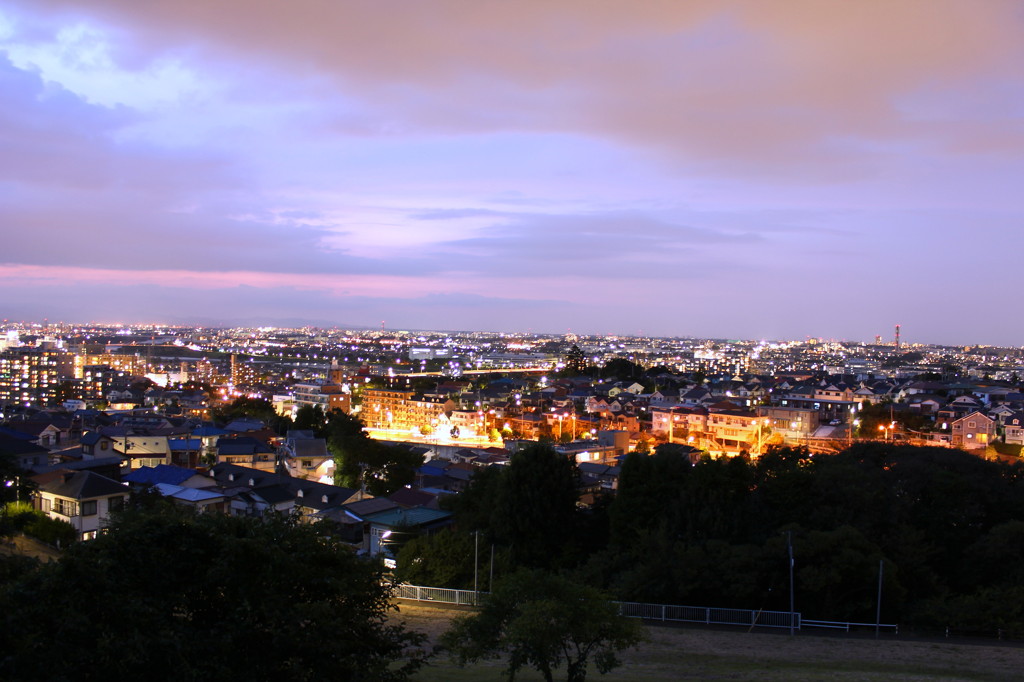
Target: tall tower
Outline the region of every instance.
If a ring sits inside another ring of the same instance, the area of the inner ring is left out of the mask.
[[[900,325],[896,323],[895,328],[895,347],[898,352],[900,349]]]

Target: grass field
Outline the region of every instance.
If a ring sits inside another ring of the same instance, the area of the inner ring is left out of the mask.
[[[844,637],[825,637],[802,634],[792,638],[786,633],[747,632],[741,629],[727,631],[692,628],[649,627],[649,640],[637,649],[623,653],[624,666],[602,677],[593,669],[587,679],[615,681],[738,680],[805,682],[821,680],[855,681],[957,681],[1024,680],[1024,648],[1012,645],[1002,646]],[[501,663],[491,662],[459,669],[442,652],[415,679],[421,682],[500,681]],[[426,634],[432,644],[451,620],[461,612],[403,602],[394,617],[410,629]],[[525,682],[542,679],[531,670],[517,677]]]

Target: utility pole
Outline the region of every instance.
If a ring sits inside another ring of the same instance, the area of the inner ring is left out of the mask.
[[[883,559],[879,559],[879,566],[878,593],[876,611],[876,619],[875,638],[879,639],[881,603],[882,597],[883,574],[884,566]]]
[[[790,636],[794,635],[795,602],[794,597],[794,564],[792,540],[792,531],[787,531],[787,540],[789,560],[789,593],[790,599]]]
[[[474,605],[478,605],[478,561],[479,539],[479,530],[474,531],[475,544],[474,559]]]

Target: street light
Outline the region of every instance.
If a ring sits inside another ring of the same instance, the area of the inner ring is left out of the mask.
[[[14,480],[9,480],[5,481],[5,487],[14,487],[16,495],[16,502],[20,502],[20,476],[15,476]]]
[[[763,423],[758,420],[754,421],[755,430],[754,437],[754,451],[753,456],[760,456],[763,443],[763,429],[770,424],[770,420],[766,418]]]
[[[379,534],[378,543],[377,554],[383,554],[385,550],[385,545],[387,540],[392,534],[392,530],[388,530]]]

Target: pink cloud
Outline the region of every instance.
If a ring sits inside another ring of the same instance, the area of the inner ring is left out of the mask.
[[[492,289],[514,291],[518,298],[550,298],[550,291],[542,291],[549,285],[529,286],[529,278],[499,278],[496,286],[494,278],[474,282],[459,278],[442,278],[411,275],[406,277],[370,275],[334,275],[250,272],[244,271],[206,272],[166,269],[145,269],[129,270],[82,267],[0,264],[0,283],[12,286],[38,285],[47,286],[59,285],[71,289],[77,285],[110,283],[111,293],[134,293],[124,287],[172,287],[199,291],[248,287],[259,289],[291,288],[300,291],[318,291],[341,297],[369,297],[411,299],[431,295],[456,294],[486,286]],[[585,278],[567,277],[563,279],[569,287],[585,285]]]

